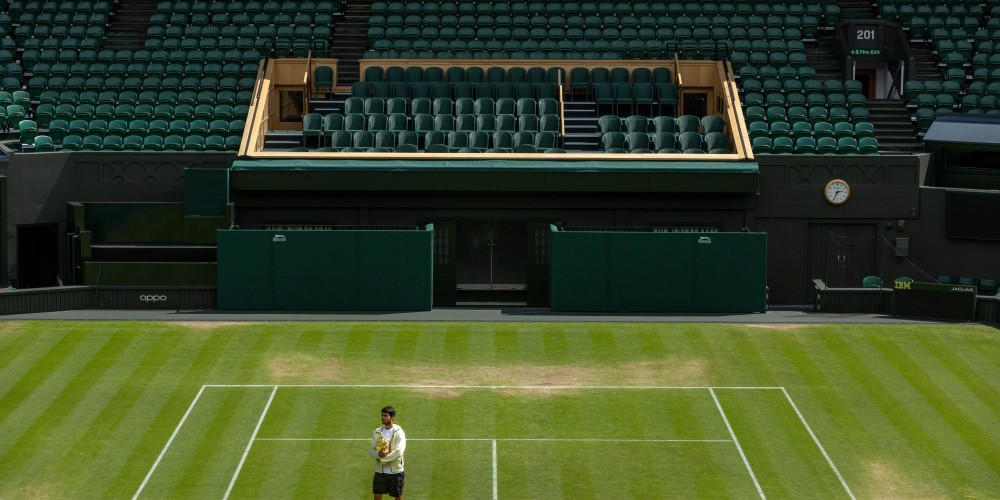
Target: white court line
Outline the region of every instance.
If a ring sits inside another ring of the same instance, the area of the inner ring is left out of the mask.
[[[132,498],[135,500],[141,493],[151,477],[153,473],[158,466],[168,449],[186,420],[192,411],[203,392],[206,386],[202,386],[170,437],[153,464],[139,487]]]
[[[709,387],[709,391],[718,409],[742,459],[748,471],[759,494],[762,499],[766,498],[758,481],[755,475],[729,422],[714,391]]]
[[[652,442],[669,443],[673,442],[682,443],[733,443],[732,439],[631,439],[597,438],[407,438],[407,441],[447,441],[477,442],[490,441],[495,442],[499,441],[504,442],[607,442],[611,443]],[[257,441],[370,441],[370,438],[256,438]]]
[[[498,500],[497,458],[497,440],[492,440],[492,474],[493,500]]]
[[[222,500],[228,499],[236,480],[247,457],[253,443],[265,418],[269,408],[278,389],[278,387],[274,386],[269,398],[261,415],[239,463]]]
[[[285,385],[263,384],[209,384],[204,387],[233,388],[274,387],[287,388],[362,388],[405,389],[511,389],[534,390],[699,390],[714,389],[737,390],[783,390],[783,387],[727,386],[626,386],[622,385],[586,386],[561,385],[557,386],[541,385],[402,385],[380,384],[289,384]]]
[[[782,391],[801,421],[811,437],[818,447],[850,498],[855,500],[855,497],[843,478],[841,474],[809,425],[804,418],[804,417],[786,390],[782,387]]]

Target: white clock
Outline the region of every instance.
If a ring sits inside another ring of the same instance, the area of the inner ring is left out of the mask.
[[[841,179],[833,179],[828,182],[825,187],[823,192],[825,200],[832,205],[841,205],[847,202],[851,194],[851,190],[849,184],[845,181]]]

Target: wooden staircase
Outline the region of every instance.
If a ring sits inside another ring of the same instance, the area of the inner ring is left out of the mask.
[[[348,86],[360,79],[359,61],[368,48],[367,32],[369,27],[369,18],[371,14],[371,0],[353,0],[345,5],[344,15],[338,19],[333,30],[330,48],[332,55],[338,59],[337,85]]]
[[[146,32],[148,27],[150,16],[156,12],[157,0],[130,0],[126,2],[116,3],[117,7],[110,20],[110,25],[105,35],[104,48],[116,50],[127,49],[135,50],[142,49],[147,37]]]

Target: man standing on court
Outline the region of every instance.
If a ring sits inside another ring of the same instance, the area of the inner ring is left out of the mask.
[[[405,434],[402,428],[394,422],[396,411],[392,406],[387,406],[381,409],[381,419],[382,425],[375,429],[369,455],[376,461],[373,482],[374,500],[381,500],[384,493],[399,500],[403,499],[404,475],[404,463],[403,456],[406,444]]]

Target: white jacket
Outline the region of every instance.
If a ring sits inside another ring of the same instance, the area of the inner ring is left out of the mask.
[[[404,463],[403,456],[406,445],[406,440],[404,431],[399,425],[393,424],[390,430],[382,426],[377,427],[374,432],[370,448],[370,456],[376,460],[375,472],[398,474],[404,470]],[[376,443],[380,434],[382,435],[389,444],[389,453],[384,457],[379,457],[376,448]]]

